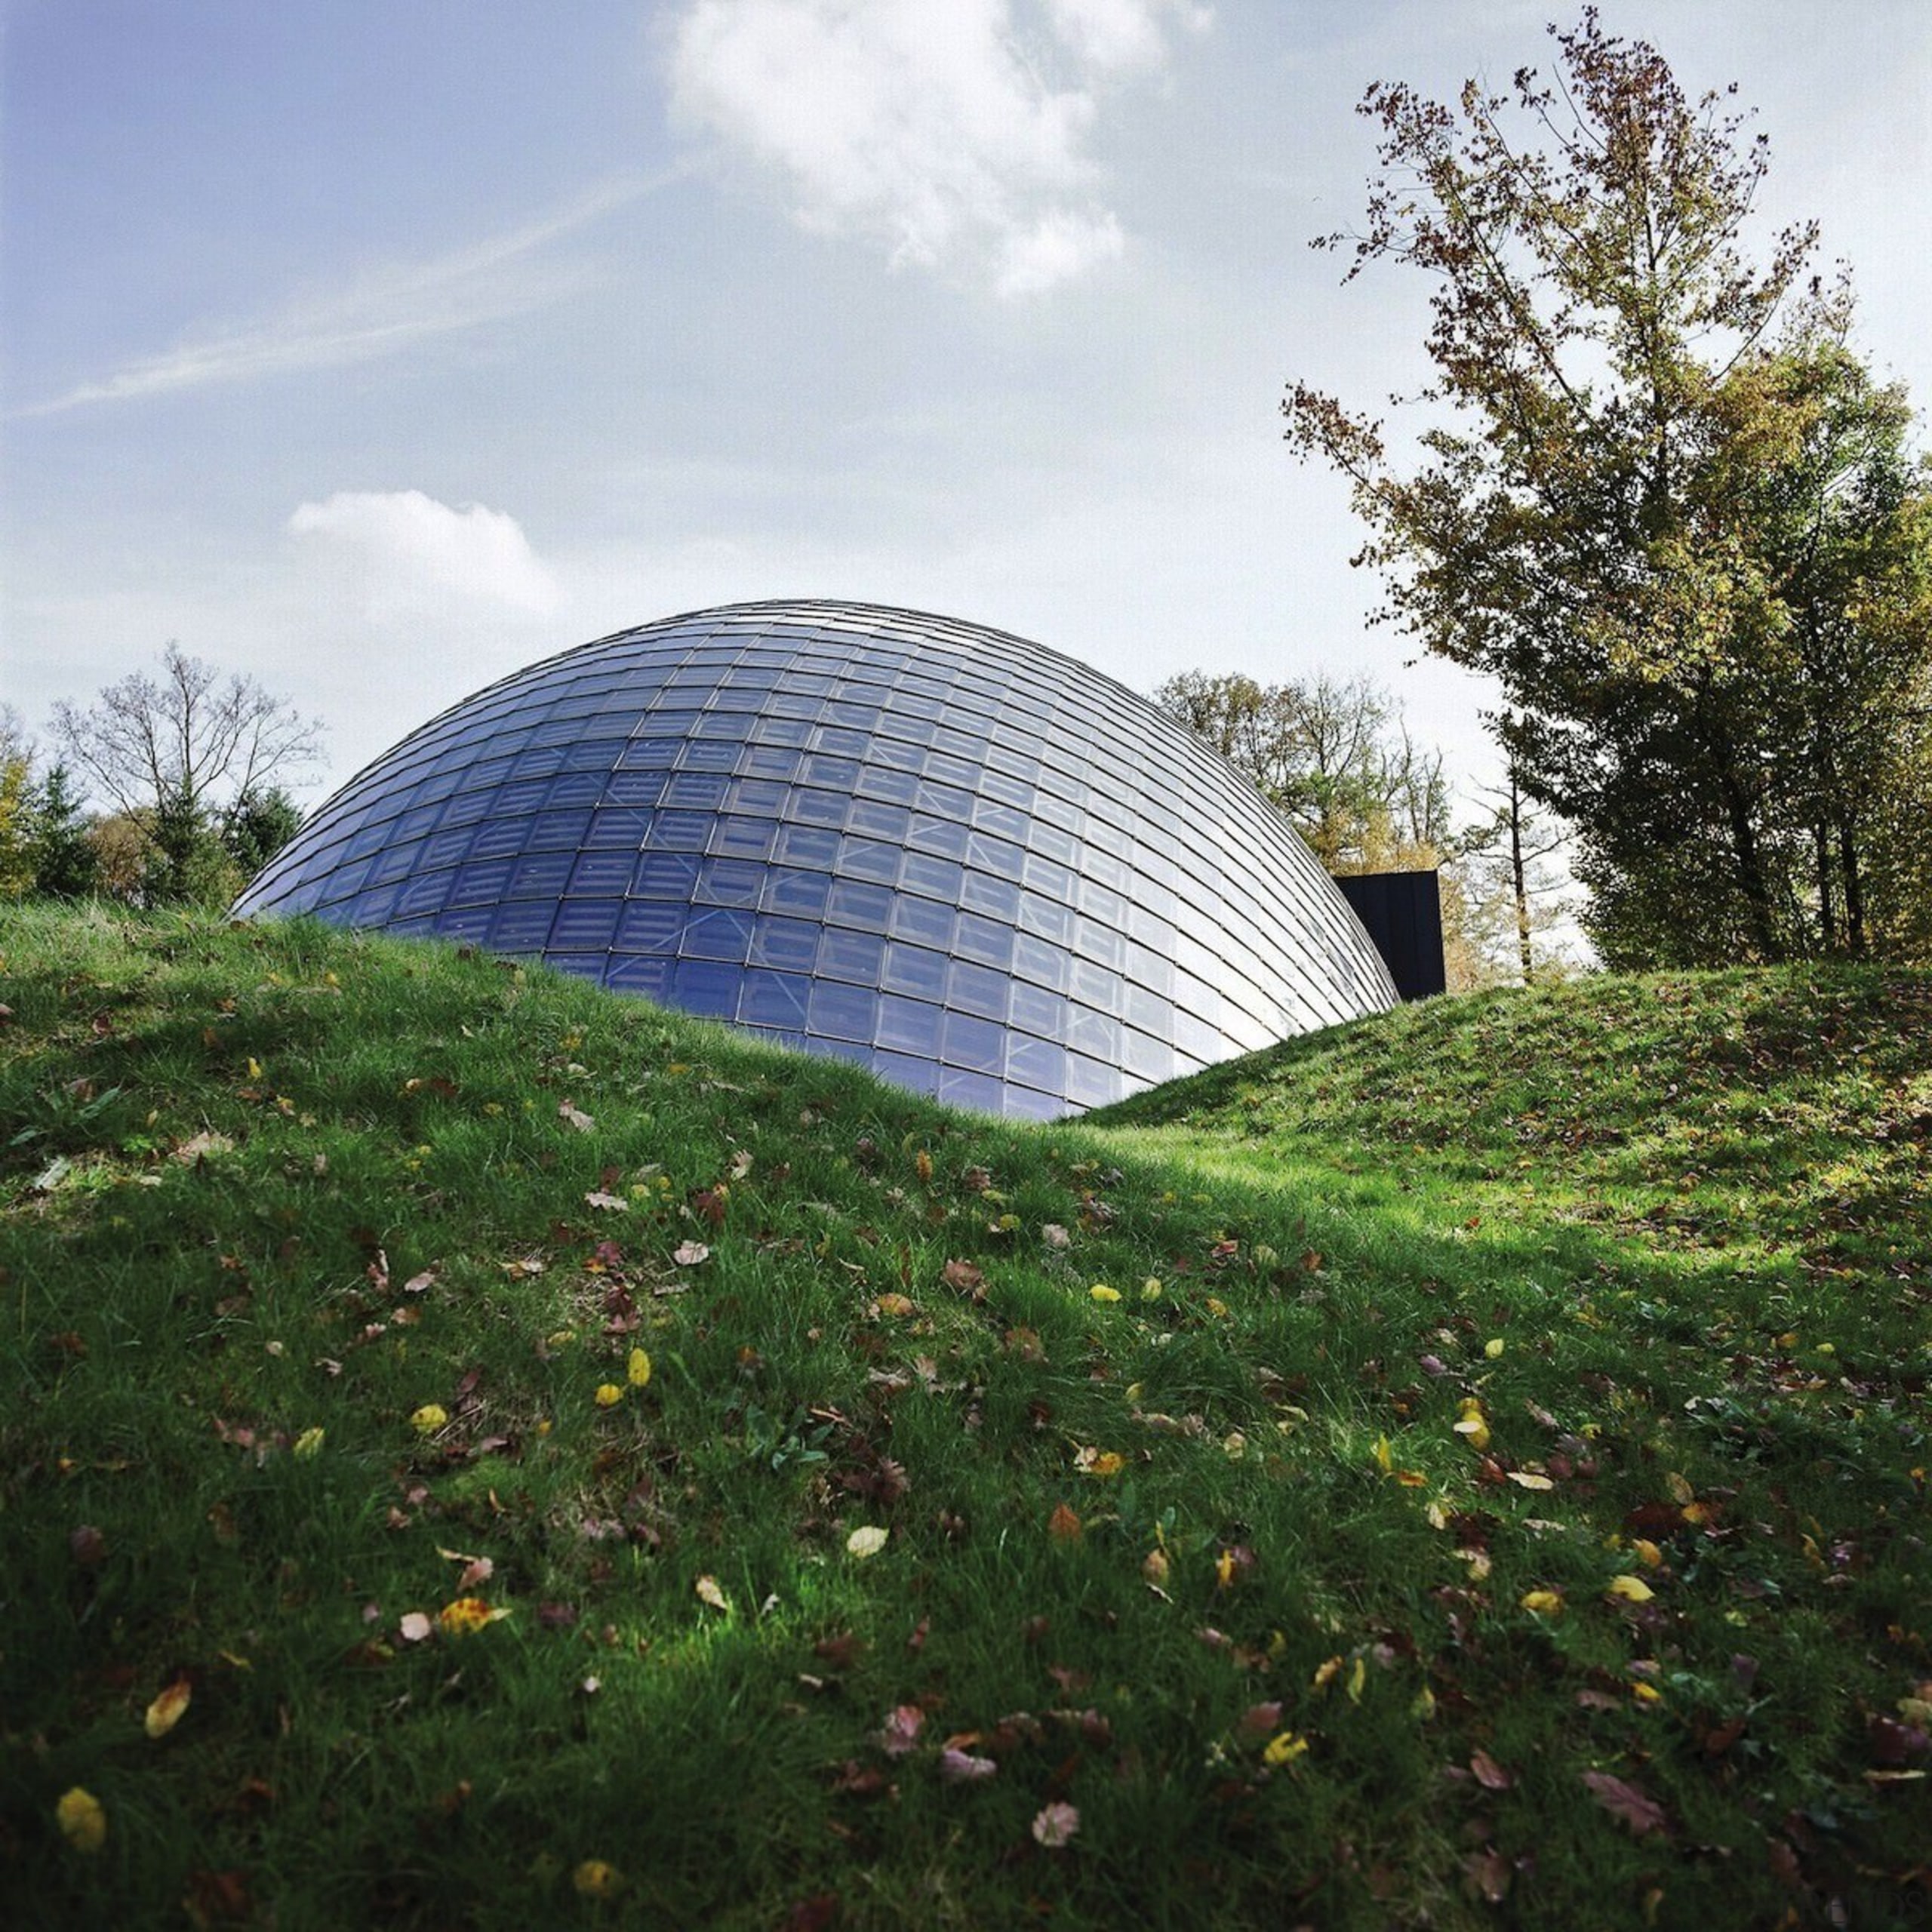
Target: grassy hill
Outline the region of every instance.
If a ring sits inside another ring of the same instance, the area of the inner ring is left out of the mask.
[[[1430,1003],[1220,1069],[1069,1128],[992,1123],[490,958],[331,934],[26,911],[0,928],[0,1922],[40,1926],[1293,1927],[1922,1924],[1932,1909],[1932,1554],[1927,1553],[1926,1377],[1932,1361],[1932,977],[1870,971],[1658,977]]]

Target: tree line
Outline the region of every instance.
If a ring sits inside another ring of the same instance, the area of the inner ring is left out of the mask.
[[[1856,350],[1849,276],[1817,272],[1817,225],[1789,227],[1755,260],[1742,238],[1769,156],[1724,94],[1689,98],[1653,46],[1607,35],[1592,8],[1559,32],[1555,78],[1524,67],[1505,93],[1470,82],[1453,104],[1378,82],[1360,104],[1380,133],[1364,227],[1316,242],[1353,253],[1346,280],[1386,263],[1419,272],[1430,284],[1429,383],[1405,402],[1419,428],[1400,441],[1378,420],[1300,381],[1283,402],[1291,448],[1341,473],[1370,534],[1358,559],[1383,577],[1386,619],[1435,652],[1494,678],[1503,703],[1491,719],[1521,794],[1572,827],[1586,926],[1607,964],[1631,968],[1836,956],[1932,956],[1932,483],[1903,387],[1878,380]]]
[[[318,758],[321,728],[247,676],[223,674],[171,643],[162,653],[159,675],[138,672],[102,689],[91,705],[57,704],[51,719],[52,755],[44,755],[11,710],[0,712],[0,900],[35,896],[75,899],[100,895],[142,908],[181,904],[223,907],[299,828],[302,814],[285,786]]]

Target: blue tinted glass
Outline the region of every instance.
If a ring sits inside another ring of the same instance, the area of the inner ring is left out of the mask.
[[[884,1047],[928,1058],[938,1057],[943,1010],[937,1005],[889,994],[881,996],[879,1009],[879,1041]]]
[[[822,933],[817,955],[817,971],[822,974],[870,986],[879,983],[885,940],[878,935],[828,925]]]
[[[937,1000],[944,998],[949,964],[945,955],[894,941],[886,949],[881,984],[893,990]]]
[[[761,913],[755,921],[749,958],[755,964],[801,973],[809,973],[815,964],[822,928],[816,921],[776,917]]]
[[[826,980],[814,982],[810,999],[809,1026],[813,1034],[836,1040],[866,1041],[873,1037],[879,995],[869,989]]]
[[[452,906],[492,903],[503,898],[507,891],[512,864],[506,860],[486,864],[469,864],[457,871],[448,897]]]
[[[315,909],[325,917],[491,943],[861,1062],[929,1088],[935,1053],[949,1057],[953,1097],[1042,1115],[1083,1106],[1290,1032],[1376,1008],[1389,997],[1379,963],[1309,855],[1265,805],[1140,699],[1041,648],[940,618],[823,603],[737,607],[628,631],[508,679],[406,740],[325,804],[237,903],[242,913]]]
[[[671,998],[675,1004],[686,1011],[710,1017],[731,1018],[736,1016],[740,974],[736,968],[713,963],[706,959],[686,958],[677,961],[671,977]]]
[[[632,900],[623,906],[614,944],[618,951],[653,953],[675,952],[688,914],[685,906],[672,901]]]
[[[694,855],[651,851],[641,854],[635,863],[631,889],[634,895],[640,897],[672,899],[687,903],[695,894],[700,863]]]
[[[551,950],[577,949],[608,949],[614,937],[623,907],[620,902],[608,899],[570,899],[558,906],[549,940]]]
[[[746,957],[752,928],[752,915],[735,909],[694,909],[687,919],[679,950],[688,957],[740,961]]]
[[[944,1104],[988,1112],[1001,1112],[1007,1091],[1000,1080],[987,1074],[967,1071],[949,1066],[941,1072],[937,1095]]]
[[[1005,973],[963,959],[955,958],[950,966],[948,982],[948,1004],[952,1008],[995,1020],[1004,1020],[1006,1016],[1010,981]]]
[[[737,1017],[743,1023],[774,1028],[799,1034],[806,1029],[808,1000],[812,983],[808,978],[790,974],[752,968],[744,974]]]
[[[764,896],[764,909],[808,919],[823,918],[832,884],[829,877],[823,872],[794,871],[774,869],[768,875]]]
[[[490,946],[504,951],[528,951],[541,948],[547,941],[556,909],[552,903],[509,903],[499,906],[492,918],[488,936]]]
[[[944,1017],[942,1032],[942,1057],[949,1064],[998,1075],[1003,1069],[1004,1036],[1002,1028],[992,1021],[949,1011]]]

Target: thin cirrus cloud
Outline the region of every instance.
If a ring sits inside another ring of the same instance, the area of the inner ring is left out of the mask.
[[[558,603],[558,586],[513,515],[477,503],[454,508],[417,489],[390,492],[343,491],[297,506],[286,525],[289,534],[311,543],[360,589],[371,618],[380,622],[458,601],[530,615],[544,615]]]
[[[1170,59],[1171,29],[1202,31],[1212,16],[1191,0],[1035,0],[1017,11],[1012,0],[688,0],[670,39],[671,103],[675,116],[785,180],[799,224],[816,232],[857,237],[884,249],[892,262],[986,281],[1002,297],[1030,295],[1072,279],[1123,253],[1125,234],[1088,146],[1109,84],[1158,72]]]
[[[689,170],[681,165],[654,177],[608,181],[547,214],[504,233],[429,257],[369,269],[343,289],[300,295],[270,315],[245,323],[196,329],[168,350],[131,361],[112,373],[20,411],[22,415],[48,415],[86,406],[133,401],[209,386],[362,363],[406,352],[429,340],[556,302],[583,287],[586,272],[555,260],[553,245],[622,206],[681,178]]]

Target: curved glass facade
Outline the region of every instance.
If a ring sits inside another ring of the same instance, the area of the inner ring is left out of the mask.
[[[1088,667],[1015,637],[936,617],[850,604],[790,602],[737,605],[673,617],[570,651],[491,685],[415,731],[329,798],[236,902],[238,915],[313,913],[337,924],[466,940],[871,1067],[887,1078],[962,1106],[1042,1117],[1082,1110],[1284,1037],[1393,1005],[1395,992],[1373,946],[1306,845],[1242,779],[1148,702]]]

